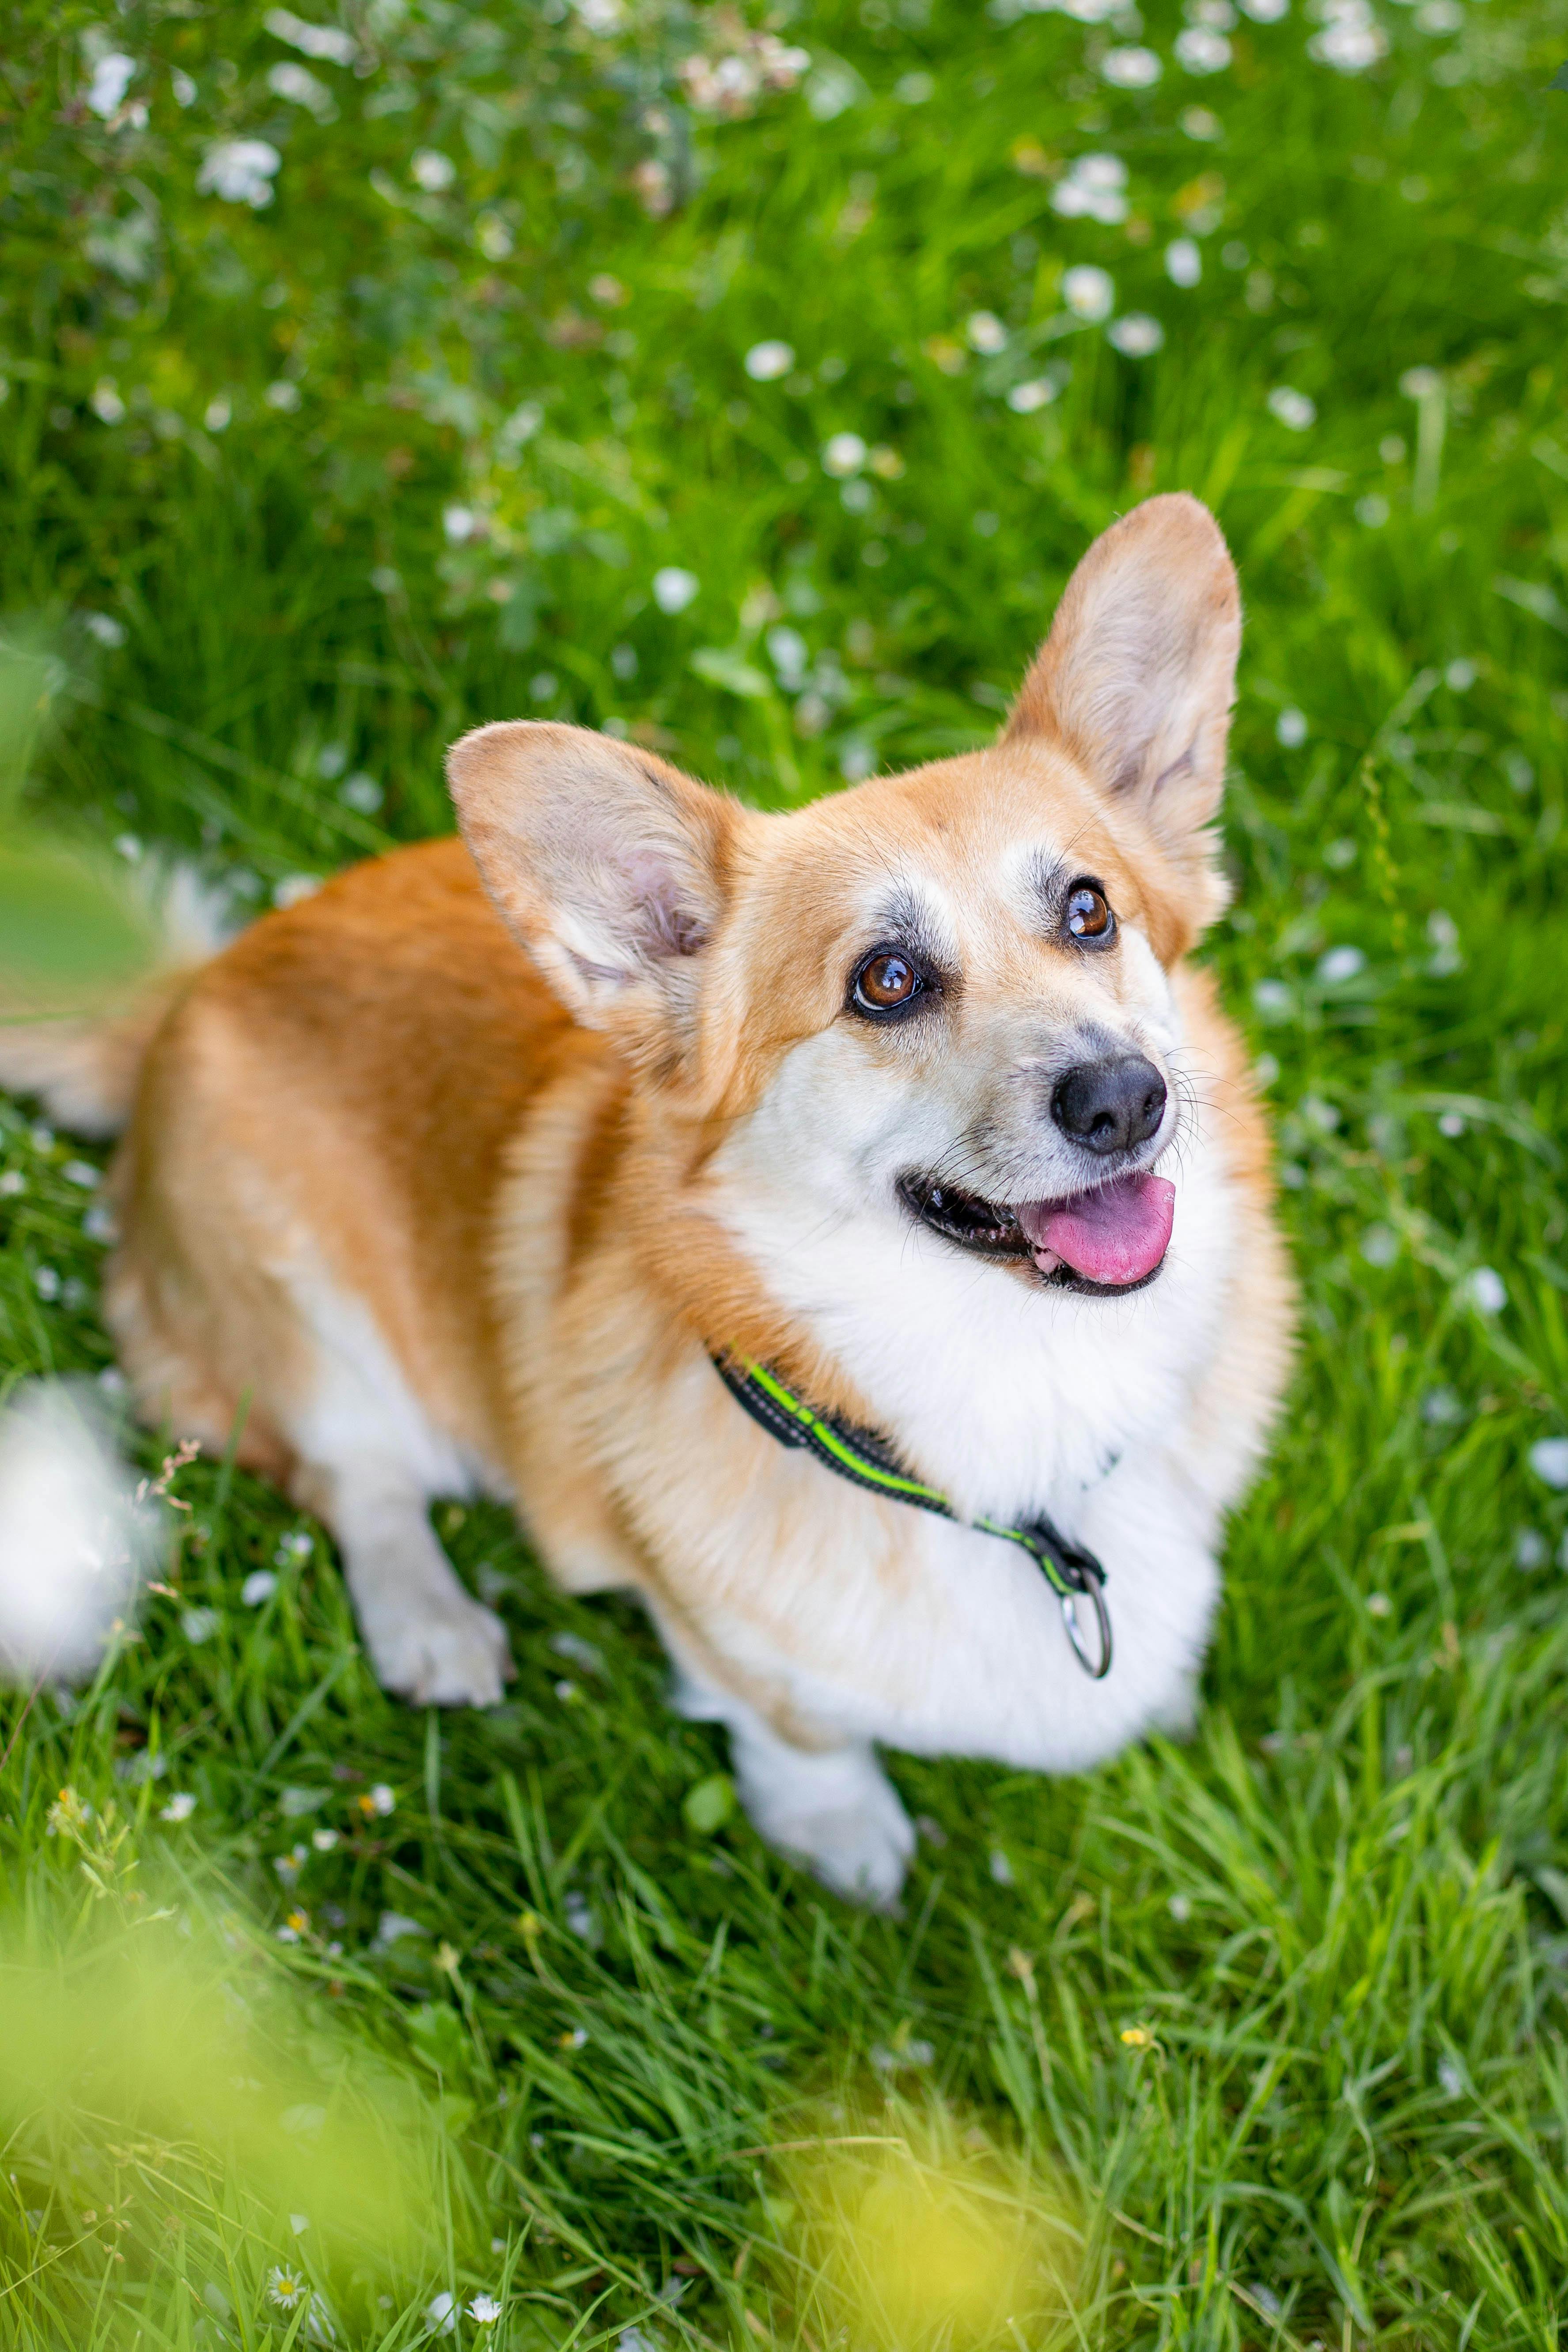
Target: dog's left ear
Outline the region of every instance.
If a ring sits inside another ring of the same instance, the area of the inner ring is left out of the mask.
[[[1100,535],[1078,565],[1058,605],[1051,629],[1024,683],[1005,731],[1009,738],[1055,737],[1108,794],[1133,802],[1177,865],[1207,865],[1211,845],[1202,834],[1220,805],[1240,634],[1240,592],[1226,542],[1209,509],[1189,495],[1171,494],[1149,499]]]

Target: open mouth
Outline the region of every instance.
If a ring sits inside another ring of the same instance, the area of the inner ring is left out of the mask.
[[[901,1198],[920,1221],[954,1244],[982,1257],[1030,1263],[1054,1286],[1092,1295],[1114,1295],[1139,1289],[1159,1272],[1171,1240],[1175,1194],[1172,1182],[1148,1173],[1137,1173],[1054,1201],[997,1204],[922,1176],[905,1176],[898,1185]]]

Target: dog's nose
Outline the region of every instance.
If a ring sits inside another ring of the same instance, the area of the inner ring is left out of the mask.
[[[1161,1074],[1145,1056],[1127,1055],[1079,1065],[1068,1070],[1055,1087],[1051,1100],[1052,1117],[1066,1136],[1097,1154],[1107,1155],[1136,1146],[1156,1132],[1163,1114],[1167,1090]]]

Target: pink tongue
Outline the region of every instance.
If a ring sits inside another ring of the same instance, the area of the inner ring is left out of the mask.
[[[1054,1271],[1054,1261],[1061,1261],[1088,1280],[1121,1286],[1142,1279],[1159,1265],[1169,1244],[1173,1221],[1175,1191],[1171,1181],[1146,1174],[1125,1178],[1096,1191],[1079,1194],[1064,1203],[1037,1202],[1021,1205],[1015,1213],[1043,1271]]]

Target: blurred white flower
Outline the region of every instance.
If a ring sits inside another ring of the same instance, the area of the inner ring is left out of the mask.
[[[280,167],[281,154],[269,142],[255,139],[241,139],[221,142],[208,149],[199,171],[196,184],[199,194],[214,194],[224,201],[260,209],[271,203],[274,193],[271,183]]]
[[[843,60],[830,57],[824,59],[812,75],[805,92],[807,106],[815,120],[825,121],[835,120],[860,101],[866,93],[866,86],[855,70]]]
[[[117,112],[136,70],[135,60],[123,53],[112,51],[100,58],[94,66],[86,98],[88,107],[101,119],[107,120]]]
[[[1326,20],[1321,30],[1308,42],[1308,55],[1346,74],[1363,71],[1386,53],[1388,43],[1366,0],[1323,0],[1321,12]]]
[[[668,614],[676,614],[686,609],[700,593],[700,582],[696,574],[680,567],[668,566],[658,570],[653,576],[652,590],[654,600],[659,610]]]
[[[859,435],[847,431],[833,435],[823,446],[822,460],[824,470],[836,478],[846,478],[858,472],[865,463],[868,454],[868,446]]]
[[[1108,319],[1113,308],[1115,297],[1114,282],[1108,272],[1096,265],[1075,266],[1065,273],[1061,282],[1062,298],[1074,315],[1088,322],[1097,322]]]
[[[448,542],[456,545],[464,543],[474,534],[478,519],[472,508],[458,504],[451,504],[443,509],[443,530]]]
[[[1243,13],[1255,22],[1270,24],[1281,21],[1289,13],[1290,0],[1238,0]]]
[[[1319,982],[1325,985],[1337,985],[1355,977],[1364,969],[1366,961],[1363,951],[1353,944],[1346,943],[1332,948],[1321,957],[1315,971]]]
[[[1568,1438],[1555,1437],[1538,1441],[1530,1448],[1528,1457],[1531,1468],[1544,1483],[1557,1490],[1568,1490]]]
[[[1159,321],[1149,314],[1131,313],[1116,320],[1108,330],[1108,341],[1125,356],[1142,359],[1159,351],[1164,341],[1164,330]]]
[[[405,1937],[427,1936],[429,1931],[419,1922],[406,1916],[385,1910],[380,1916],[374,1942],[384,1948]]]
[[[263,20],[268,32],[313,58],[345,67],[354,62],[357,51],[353,37],[337,27],[310,24],[281,7],[270,10]]]
[[[444,2292],[435,2296],[426,2307],[425,2316],[427,2333],[445,2336],[455,2333],[457,2323],[457,2307],[455,2298],[450,2293]],[[589,5],[603,5],[605,0],[579,0],[579,5],[584,12]]]
[[[1404,396],[1418,403],[1436,396],[1442,390],[1442,379],[1436,369],[1423,365],[1410,368],[1403,373],[1399,380],[1399,390]]]
[[[630,175],[631,183],[646,212],[653,218],[665,218],[674,209],[675,193],[672,176],[667,164],[656,157],[646,157],[638,163]]]
[[[1198,284],[1202,276],[1202,251],[1195,240],[1190,237],[1182,237],[1173,241],[1165,251],[1165,266],[1167,274],[1173,284],[1185,290]]]
[[[501,2316],[502,2305],[496,2298],[487,2294],[479,2294],[472,2298],[467,2306],[469,2316],[479,2326],[490,2326]]]
[[[1128,89],[1150,88],[1160,79],[1163,70],[1161,59],[1154,51],[1141,46],[1111,47],[1102,58],[1100,69],[1103,79],[1114,87]]]
[[[510,413],[500,426],[499,439],[510,449],[522,446],[537,431],[543,419],[543,408],[537,401],[525,401]]]
[[[159,1535],[156,1511],[135,1499],[132,1479],[109,1441],[100,1402],[87,1383],[40,1381],[22,1383],[0,1415],[0,1677],[29,1684],[45,1675],[67,1682],[93,1670],[115,1622],[129,1611],[139,1577],[152,1564]]]
[[[809,647],[799,632],[784,624],[769,629],[765,640],[767,651],[785,692],[797,692],[804,687],[809,657]],[[563,1640],[557,1638],[552,1646],[563,1648]]]
[[[1112,154],[1093,153],[1077,158],[1052,191],[1051,207],[1065,217],[1089,216],[1112,226],[1127,218],[1127,167],[1121,158]]]
[[[410,172],[417,184],[427,193],[440,193],[452,185],[457,174],[457,167],[452,158],[438,151],[423,149],[416,152],[410,162]]]
[[[774,380],[787,374],[794,365],[795,355],[792,345],[781,340],[773,339],[758,342],[746,352],[743,363],[746,373],[754,381],[763,382]]]
[[[1462,1286],[1463,1294],[1470,1305],[1479,1313],[1489,1316],[1500,1313],[1506,1305],[1508,1296],[1505,1283],[1494,1268],[1482,1266],[1472,1270]]]
[[[1022,415],[1031,414],[1050,404],[1058,395],[1059,387],[1057,382],[1048,376],[1027,380],[1012,387],[1006,396],[1006,405],[1016,413]]]
[[[696,110],[735,119],[750,111],[762,91],[792,89],[811,66],[810,52],[782,41],[776,35],[733,26],[726,29],[735,47],[718,58],[697,51],[684,58],[677,70],[689,101]],[[844,104],[853,103],[858,91],[858,79],[852,82]],[[836,94],[847,68],[841,68],[838,79],[828,74]],[[833,111],[843,111],[843,105],[835,105]]]
[[[322,123],[333,120],[337,112],[335,101],[327,86],[306,68],[289,59],[272,66],[267,76],[268,86],[275,94],[294,104],[300,105]]]
[[[98,642],[112,651],[124,644],[127,634],[123,625],[112,615],[96,612],[84,614],[84,626]]]
[[[995,355],[1005,349],[1007,341],[1007,331],[1001,320],[990,310],[978,310],[970,315],[966,322],[965,333],[972,349],[983,355]]]
[[[1206,75],[1223,70],[1231,61],[1232,52],[1231,44],[1225,35],[1207,25],[1186,26],[1177,36],[1173,47],[1177,60],[1187,72],[1196,75]]]
[[[216,1611],[206,1607],[190,1608],[183,1612],[180,1622],[182,1633],[193,1646],[202,1645],[216,1633],[219,1621]]]
[[[99,379],[89,397],[89,405],[104,424],[113,425],[122,421],[126,413],[125,404],[114,381],[107,377]]]
[[[240,1590],[240,1597],[243,1604],[250,1608],[261,1607],[276,1591],[279,1580],[276,1573],[272,1570],[262,1569],[252,1571],[244,1579]]]
[[[1299,748],[1306,740],[1309,730],[1306,716],[1298,709],[1289,707],[1281,711],[1276,722],[1275,733],[1278,741],[1288,750]]]
[[[1268,394],[1267,405],[1271,415],[1289,429],[1298,432],[1306,431],[1315,422],[1317,415],[1315,404],[1309,396],[1289,386],[1279,386]]]
[[[193,1793],[182,1792],[172,1796],[160,1811],[160,1818],[167,1822],[179,1823],[189,1819],[195,1811],[197,1800]]]

